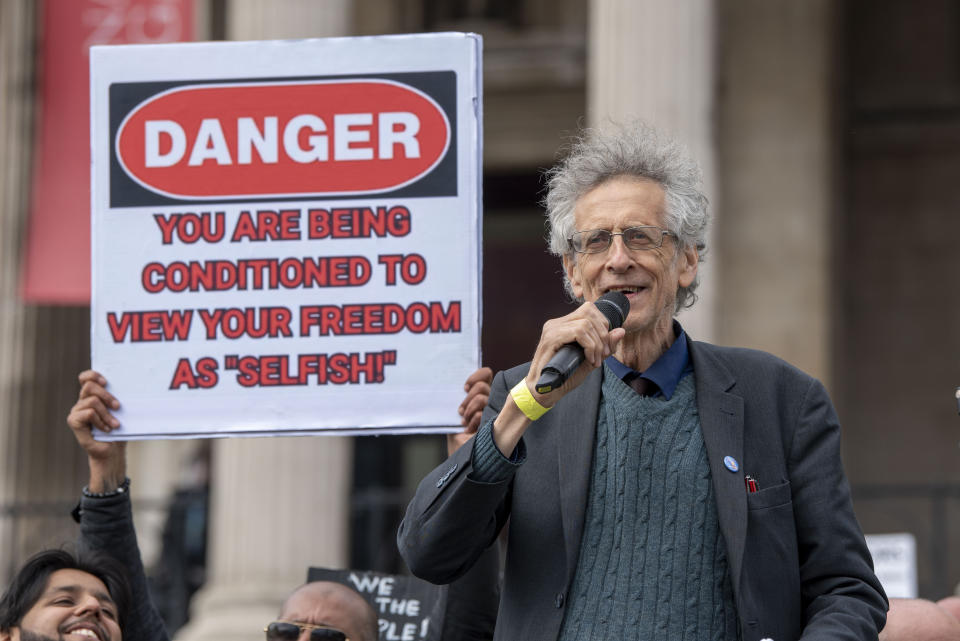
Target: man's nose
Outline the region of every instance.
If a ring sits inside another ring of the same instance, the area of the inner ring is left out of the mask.
[[[633,260],[631,252],[627,247],[624,242],[622,234],[616,234],[611,239],[611,243],[607,251],[607,263],[612,267],[622,267],[630,263]]]
[[[101,603],[97,597],[91,594],[80,596],[75,609],[78,613],[86,613],[100,615],[102,608]]]

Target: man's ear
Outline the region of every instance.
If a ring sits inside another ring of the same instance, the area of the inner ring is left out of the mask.
[[[693,282],[697,273],[699,261],[699,254],[696,246],[688,246],[676,256],[679,262],[678,269],[678,282],[681,287],[689,287]]]
[[[580,271],[578,267],[575,254],[565,254],[562,259],[564,269],[574,295],[576,299],[582,299],[583,295],[582,283],[580,277]]]
[[[0,629],[0,641],[19,641],[19,628],[13,627],[9,629]]]

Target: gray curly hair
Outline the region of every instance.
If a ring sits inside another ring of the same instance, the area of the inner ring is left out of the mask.
[[[665,225],[677,237],[679,251],[695,246],[702,262],[706,247],[706,235],[709,222],[708,202],[702,191],[702,174],[699,166],[683,146],[653,127],[639,121],[621,125],[611,123],[601,128],[585,129],[573,140],[569,154],[556,166],[546,172],[547,193],[543,203],[546,209],[549,227],[548,243],[551,253],[561,258],[568,257],[575,262],[576,256],[568,240],[575,230],[575,207],[578,200],[591,190],[608,180],[620,176],[646,178],[656,181],[665,192]],[[689,287],[679,287],[676,299],[676,311],[692,306],[696,300],[695,290],[700,282],[698,275]],[[574,297],[570,282],[564,270],[564,283],[569,294]]]

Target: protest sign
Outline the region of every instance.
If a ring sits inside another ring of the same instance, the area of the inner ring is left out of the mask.
[[[391,433],[456,430],[463,380],[479,365],[481,104],[480,39],[475,34],[440,34],[263,42],[94,47],[91,51],[92,224],[92,361],[124,405],[117,414],[123,426],[107,438],[124,439],[300,433]]]
[[[865,539],[874,563],[874,572],[889,598],[918,598],[916,539],[912,533],[892,533],[890,534],[866,534]]]
[[[328,581],[344,584],[359,592],[370,604],[378,615],[379,641],[440,641],[447,598],[448,586],[435,585],[414,577],[393,575],[368,571],[309,568],[307,581]]]

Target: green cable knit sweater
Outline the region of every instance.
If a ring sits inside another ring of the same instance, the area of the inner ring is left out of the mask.
[[[605,367],[590,490],[578,564],[560,636],[565,641],[629,639],[680,641],[734,641],[740,636],[723,538],[720,532],[711,477],[696,404],[694,374],[686,375],[670,400],[640,396]]]

